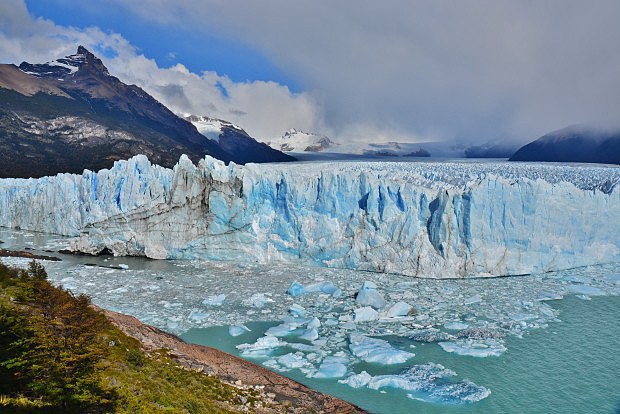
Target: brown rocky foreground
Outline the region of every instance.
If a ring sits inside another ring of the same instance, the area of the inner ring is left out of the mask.
[[[263,367],[214,348],[187,343],[175,336],[162,331],[154,327],[144,324],[134,317],[99,308],[111,322],[127,335],[140,341],[146,352],[164,348],[170,351],[169,355],[181,365],[189,369],[197,370],[216,377],[237,387],[253,387],[262,389],[262,397],[268,401],[263,412],[279,412],[302,413],[310,412],[321,413],[365,413],[365,411],[349,403],[311,389],[295,381],[268,370]]]

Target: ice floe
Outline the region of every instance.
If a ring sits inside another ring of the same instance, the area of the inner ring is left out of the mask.
[[[226,294],[221,294],[217,295],[213,295],[209,296],[202,302],[204,305],[211,306],[221,306],[224,302],[226,298]]]
[[[231,325],[228,330],[229,334],[229,335],[234,337],[239,336],[247,332],[250,332],[250,329],[243,325],[241,326],[235,325]]]
[[[367,387],[373,389],[379,389],[387,387],[400,389],[406,391],[412,392],[409,397],[426,401],[450,403],[456,404],[461,403],[469,403],[479,401],[490,395],[490,390],[467,380],[459,381],[453,381],[456,373],[439,364],[427,363],[419,365],[415,365],[396,375],[381,375],[370,378]]]
[[[360,289],[357,294],[356,299],[356,303],[363,306],[371,306],[377,309],[382,309],[385,305],[385,300],[383,295],[377,289],[377,285],[373,282],[369,281],[365,281]]]
[[[403,363],[415,356],[415,354],[397,349],[390,345],[388,341],[375,338],[371,338],[358,334],[349,334],[349,348],[353,355],[367,362],[381,364],[385,365]]]
[[[478,357],[499,356],[506,351],[506,348],[501,340],[491,339],[484,340],[464,339],[458,339],[458,340],[446,342],[439,342],[438,345],[447,352],[455,353],[459,355]]]

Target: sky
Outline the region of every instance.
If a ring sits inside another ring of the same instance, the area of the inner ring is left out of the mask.
[[[620,3],[616,0],[465,0],[459,1],[437,0],[338,0],[271,0],[251,1],[229,0],[108,0],[86,1],[64,0],[1,0],[0,5],[0,63],[44,62],[73,53],[80,43],[102,58],[111,73],[127,83],[136,83],[175,112],[215,116],[237,123],[258,139],[269,140],[292,128],[326,134],[337,140],[369,142],[391,141],[412,142],[435,141],[482,143],[509,140],[527,142],[553,130],[581,123],[607,128],[620,128]]]

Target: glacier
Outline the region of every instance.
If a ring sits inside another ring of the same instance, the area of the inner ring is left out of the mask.
[[[37,179],[0,179],[0,226],[76,237],[68,248],[93,255],[108,251],[116,256],[130,255],[161,259],[238,260],[265,263],[285,261],[309,265],[438,278],[531,274],[620,261],[620,195],[616,187],[620,181],[620,168],[609,166],[563,166],[554,164],[449,162],[332,162],[237,165],[206,157],[196,165],[183,155],[173,170],[151,164],[145,156],[139,155],[98,172],[84,171],[82,175],[65,174]]]

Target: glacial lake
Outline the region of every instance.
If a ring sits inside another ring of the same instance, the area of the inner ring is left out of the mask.
[[[77,293],[87,293],[97,305],[131,315],[191,342],[212,346],[259,363],[321,391],[334,395],[377,413],[520,413],[524,412],[559,413],[620,413],[620,264],[610,264],[539,275],[486,279],[432,280],[345,270],[301,267],[282,263],[249,263],[189,261],[156,261],[137,258],[92,257],[60,255],[62,262],[44,262],[51,280]],[[354,297],[364,281],[373,282],[389,306],[404,301],[417,309],[414,315],[355,322],[355,310],[360,308]],[[39,254],[49,254],[65,245],[65,238],[38,233],[0,229],[1,248],[29,250]],[[342,291],[335,295],[319,292],[293,297],[286,291],[295,280],[306,287],[330,282]],[[306,331],[316,317],[318,337],[313,340],[300,338]],[[258,346],[269,328],[278,335],[265,347]],[[250,331],[234,337],[229,334],[229,326],[246,326]],[[350,343],[353,335],[367,342],[353,353]],[[347,370],[339,378],[318,378],[334,372],[333,367]],[[25,265],[28,259],[1,258],[6,264]],[[412,354],[403,362],[387,364],[388,359]],[[361,381],[345,383],[354,374]]]

